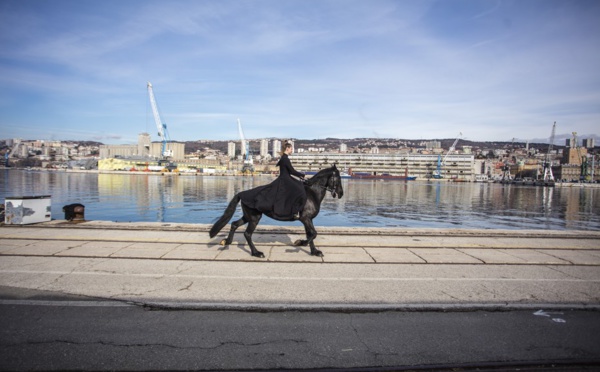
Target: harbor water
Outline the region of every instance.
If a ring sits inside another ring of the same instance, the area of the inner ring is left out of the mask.
[[[596,230],[600,230],[600,188],[572,187],[551,188],[547,187],[505,185],[490,183],[458,183],[443,181],[392,181],[343,179],[344,195],[342,199],[334,199],[328,194],[324,200],[320,215],[314,220],[317,226],[494,229]],[[259,176],[253,177],[141,174],[100,174],[91,172],[36,171],[1,169],[0,174],[0,201],[4,204],[5,197],[51,195],[52,218],[58,220],[64,219],[63,205],[81,202],[85,207],[85,219],[124,222],[150,222],[211,224],[222,214],[230,199],[238,192],[271,182],[274,176]],[[301,224],[298,222],[279,222],[264,216],[262,224],[278,225]],[[241,208],[238,208],[237,218],[241,217]]]

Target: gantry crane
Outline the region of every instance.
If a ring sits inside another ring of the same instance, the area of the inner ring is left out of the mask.
[[[254,173],[254,168],[253,163],[250,152],[249,143],[245,138],[239,117],[237,120],[238,124],[238,128],[241,140],[241,154],[243,158],[243,162],[242,173]]]
[[[552,152],[555,136],[556,122],[554,122],[550,136],[548,149],[543,165],[544,176],[543,177],[544,182],[554,182],[554,178],[551,167],[552,163],[551,158],[551,150]]]
[[[439,179],[443,178],[442,173],[441,173],[447,159],[450,154],[455,151],[456,144],[457,144],[459,140],[462,136],[462,132],[460,132],[458,136],[455,140],[451,147],[449,149],[447,153],[442,160],[441,155],[438,155],[438,159],[437,166],[436,170],[434,171],[433,178],[438,179]]]
[[[159,159],[159,168],[164,166],[167,170],[171,171],[177,168],[177,165],[170,161],[173,154],[173,150],[168,148],[168,144],[170,141],[166,123],[162,122],[154,95],[153,91],[153,87],[151,83],[147,81],[147,87],[150,101],[156,126],[157,127],[158,135],[162,143],[161,148],[161,155]]]

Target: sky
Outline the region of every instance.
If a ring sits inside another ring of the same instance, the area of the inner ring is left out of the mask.
[[[557,135],[576,132],[583,137],[600,134],[600,2],[595,0],[390,0],[194,0],[190,1],[88,0],[1,0],[0,5],[0,139],[88,140],[111,144],[136,143],[139,132],[148,132],[158,141],[146,84],[151,81],[162,120],[166,124],[172,141],[239,140],[237,118],[241,121],[246,138],[384,138],[425,139],[462,138],[477,141],[549,139],[554,121]]]

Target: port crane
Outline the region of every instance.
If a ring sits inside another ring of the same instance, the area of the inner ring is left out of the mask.
[[[556,122],[554,122],[550,136],[548,149],[543,165],[543,172],[544,170],[543,180],[546,182],[551,182],[555,181],[552,171],[551,165],[552,165],[551,159],[550,159],[555,137]]]
[[[444,155],[443,161],[441,155],[438,155],[437,167],[433,175],[433,178],[438,179],[444,178],[443,177],[441,173],[447,159],[450,154],[455,151],[456,144],[457,144],[459,140],[462,136],[462,132],[460,132],[458,136],[455,140],[445,156]]]
[[[168,148],[168,144],[170,141],[166,123],[163,123],[161,119],[156,101],[153,91],[153,87],[151,83],[147,82],[148,93],[156,126],[157,127],[158,135],[162,143],[161,148],[161,155],[158,163],[159,167],[163,168],[163,167],[170,171],[171,171],[177,168],[177,165],[171,162],[171,158],[173,155],[173,150]]]
[[[250,173],[254,172],[254,168],[252,159],[250,153],[249,141],[246,140],[242,128],[240,119],[238,117],[237,121],[238,125],[238,129],[241,140],[241,154],[243,158],[243,162],[242,173]]]

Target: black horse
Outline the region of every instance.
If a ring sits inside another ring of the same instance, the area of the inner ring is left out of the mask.
[[[302,212],[299,220],[304,225],[306,233],[306,240],[298,240],[293,245],[305,246],[310,244],[311,255],[322,257],[323,253],[315,247],[314,240],[318,235],[312,221],[319,213],[321,204],[328,190],[333,197],[341,198],[343,195],[343,189],[340,174],[335,165],[322,170],[304,183],[304,185],[307,195],[307,200]],[[263,213],[253,208],[248,207],[242,202],[243,217],[231,224],[231,228],[227,238],[222,240],[220,244],[225,246],[231,244],[233,239],[234,234],[237,228],[248,223],[244,236],[250,247],[252,256],[264,258],[264,254],[257,250],[252,240],[252,235],[256,228],[263,214]],[[212,227],[209,233],[211,238],[217,235],[222,228],[227,224],[234,214],[240,199],[239,194],[236,194],[230,202],[224,213]]]

